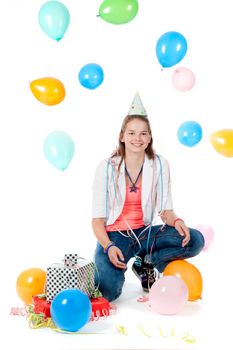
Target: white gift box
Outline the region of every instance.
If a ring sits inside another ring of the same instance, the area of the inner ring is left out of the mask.
[[[76,288],[82,291],[90,297],[95,288],[94,281],[94,272],[95,266],[93,262],[89,262],[86,260],[77,256],[77,254],[66,254],[64,259],[64,263],[55,263],[47,268],[46,283],[46,293],[47,301],[51,302],[58,293],[63,290],[72,288]]]

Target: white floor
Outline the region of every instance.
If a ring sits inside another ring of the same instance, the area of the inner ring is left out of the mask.
[[[196,265],[203,276],[203,296],[202,300],[187,303],[180,314],[169,316],[160,315],[151,310],[148,302],[142,303],[136,300],[143,295],[139,282],[129,268],[127,272],[125,286],[123,294],[115,304],[118,311],[104,320],[93,321],[86,324],[78,334],[61,334],[47,328],[34,330],[29,328],[26,318],[22,316],[14,316],[10,314],[13,307],[22,307],[23,305],[16,295],[14,289],[4,291],[4,295],[1,299],[0,325],[1,335],[0,342],[5,341],[4,350],[20,348],[25,350],[30,349],[70,350],[81,349],[175,349],[179,350],[192,349],[211,349],[219,347],[231,337],[230,325],[233,322],[225,320],[231,308],[229,301],[232,295],[227,282],[227,275],[222,279],[223,283],[219,283],[216,277],[220,272],[215,269],[211,272],[211,265],[215,266],[214,256],[211,252],[203,253],[189,261]]]

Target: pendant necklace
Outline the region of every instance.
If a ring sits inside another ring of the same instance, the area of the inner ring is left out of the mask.
[[[129,173],[125,164],[125,172],[129,179],[132,185],[131,187],[130,185],[130,192],[135,192],[136,194],[138,187],[136,185],[139,178],[141,174],[143,169],[143,164],[139,172],[135,181],[136,182],[133,182]]]

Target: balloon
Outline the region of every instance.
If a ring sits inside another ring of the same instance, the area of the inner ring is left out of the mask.
[[[41,6],[38,17],[39,23],[42,30],[51,38],[57,41],[61,40],[66,32],[69,25],[70,19],[69,11],[68,10],[65,5],[58,1],[49,1],[47,2]]]
[[[224,130],[219,130],[215,132],[213,132],[210,136],[210,140],[212,144],[212,145],[217,152],[226,157],[233,157],[233,129],[222,129]]]
[[[187,51],[187,42],[185,38],[181,33],[173,31],[171,31],[163,34],[158,40],[156,46],[156,54],[159,62],[162,66],[163,67],[169,67],[173,66],[179,62],[183,59]]]
[[[149,301],[151,306],[153,310],[161,314],[168,315],[173,315],[179,313],[188,301],[188,289],[185,283],[179,278],[175,276],[164,276],[155,283],[152,286],[149,292]]]
[[[47,136],[44,142],[43,150],[45,156],[50,163],[58,169],[63,171],[67,168],[73,157],[75,148],[74,143],[71,137],[67,134],[61,131],[54,131]]]
[[[180,126],[177,132],[177,136],[181,144],[186,145],[184,146],[192,147],[199,143],[202,138],[202,129],[199,123],[198,123],[194,121],[187,121],[180,125]]]
[[[51,304],[51,315],[52,319],[57,327],[63,330],[71,332],[76,332],[86,324],[90,319],[92,310],[91,303],[89,297],[78,289],[67,289],[58,293],[53,300]]]
[[[91,89],[96,89],[103,81],[104,77],[104,73],[100,65],[94,63],[90,63],[82,67],[79,73],[79,78],[80,84],[86,88]]]
[[[201,298],[202,292],[202,277],[200,272],[194,265],[190,263],[185,260],[174,260],[167,265],[163,272],[163,276],[168,276],[170,275],[178,277],[182,279],[185,283],[187,285],[189,294],[188,299],[190,301],[194,301],[200,298]]]
[[[214,232],[212,228],[208,225],[200,225],[195,228],[200,231],[202,234],[204,238],[205,244],[204,242],[204,246],[202,250],[203,251],[207,251],[209,247],[212,243],[214,238]]]
[[[180,67],[176,69],[175,69],[172,75],[172,83],[175,88],[180,91],[184,92],[189,90],[192,89],[195,83],[195,77],[193,73],[190,69],[184,67]]]
[[[46,105],[55,105],[63,101],[63,100],[65,96],[65,88],[62,82],[55,78],[49,77],[44,77],[46,78],[42,78],[32,81],[30,84],[30,88],[35,98]]]
[[[31,268],[22,272],[21,272],[17,279],[16,284],[16,289],[17,293],[20,298],[25,304],[29,304],[32,303],[32,297],[38,294],[40,294],[44,293],[46,278],[46,272],[43,270],[39,268]]]
[[[100,5],[99,12],[99,16],[104,20],[109,23],[118,25],[119,24],[124,24],[129,22],[134,19],[134,18],[137,14],[138,10],[138,1],[136,0],[106,0]]]

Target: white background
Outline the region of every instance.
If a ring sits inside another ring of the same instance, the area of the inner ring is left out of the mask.
[[[231,271],[232,237],[233,160],[220,155],[214,150],[208,136],[218,129],[233,128],[232,82],[233,78],[232,19],[231,2],[226,0],[197,2],[193,0],[139,1],[139,12],[133,21],[124,25],[111,25],[97,16],[101,1],[87,0],[63,0],[71,15],[70,25],[63,39],[58,43],[47,36],[41,29],[38,22],[38,13],[43,1],[38,0],[2,1],[0,15],[1,49],[0,82],[0,148],[1,170],[0,193],[1,271],[2,315],[8,315],[11,307],[22,305],[15,292],[15,284],[18,274],[27,268],[36,267],[46,268],[52,263],[60,261],[65,253],[73,252],[92,260],[96,242],[91,229],[91,187],[95,169],[99,161],[109,156],[116,146],[120,125],[128,111],[134,95],[138,91],[151,121],[156,151],[164,155],[170,162],[173,199],[176,213],[190,226],[206,224],[214,228],[215,238],[211,250],[194,258],[194,263],[201,271],[204,283],[203,299],[198,306],[192,306],[187,316],[192,327],[199,335],[200,341],[211,349],[212,344],[221,344],[229,335],[226,318],[232,309]],[[178,91],[172,86],[171,77],[174,67],[162,70],[155,53],[156,42],[163,33],[172,30],[184,34],[188,43],[188,52],[179,65],[191,69],[197,79],[193,89],[183,93]],[[43,153],[43,143],[46,136],[55,129],[67,132],[75,141],[75,155],[68,168],[63,172],[50,165]],[[66,96],[63,102],[54,106],[47,106],[36,100],[30,90],[30,81],[48,76],[54,77],[62,81],[66,88]],[[203,128],[203,139],[192,149],[179,144],[176,134],[180,124],[188,120],[196,120]],[[81,86],[78,80],[78,72],[86,63],[97,63],[103,68],[105,76],[103,84],[95,90],[88,90]],[[105,347],[136,347],[140,344],[115,342],[109,344],[104,340]],[[50,348],[63,349],[57,334],[53,334]],[[18,326],[9,324],[8,330],[11,335]],[[176,325],[176,317],[162,320]],[[141,293],[137,281],[133,279],[137,293]],[[69,344],[69,349],[79,348],[76,339],[76,344]],[[188,325],[184,314],[180,325]],[[10,337],[11,341],[19,342],[19,338]],[[140,310],[140,317],[148,316]],[[87,349],[93,345],[85,343]],[[156,323],[158,317],[153,315]]]

